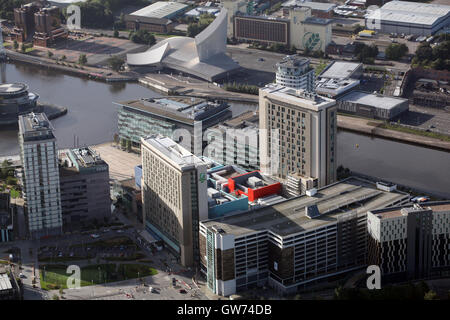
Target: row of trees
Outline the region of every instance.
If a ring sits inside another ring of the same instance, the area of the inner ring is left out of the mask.
[[[259,93],[259,89],[257,86],[246,84],[239,84],[235,82],[231,83],[228,83],[224,84],[223,88],[227,91],[235,92],[246,93],[256,95],[260,94]]]
[[[429,67],[438,70],[445,70],[450,71],[450,40],[446,40],[437,45],[432,48],[429,43],[424,43],[420,45],[416,51],[415,56],[412,61],[413,66]]]

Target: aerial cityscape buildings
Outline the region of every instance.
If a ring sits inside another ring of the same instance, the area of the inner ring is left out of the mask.
[[[441,0],[424,3],[382,0],[355,0],[323,2],[299,0],[144,1],[40,0],[27,3],[10,1],[0,5],[0,300],[186,300],[177,312],[179,318],[225,313],[223,308],[191,307],[201,300],[216,300],[218,304],[241,307],[229,300],[266,300],[254,305],[270,307],[273,300],[379,300],[383,299],[430,300],[449,299],[450,253],[450,62],[450,7]],[[74,27],[68,20],[81,12],[81,24]],[[163,311],[169,316],[172,306]]]

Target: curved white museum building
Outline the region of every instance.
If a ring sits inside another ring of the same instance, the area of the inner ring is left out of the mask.
[[[164,40],[158,43],[145,52],[132,54],[127,54],[127,63],[131,66],[158,66],[172,69],[196,76],[209,81],[214,81],[228,76],[240,68],[239,64],[226,55],[227,27],[227,10],[223,8],[214,21],[204,30],[194,38],[186,37],[172,37]]]

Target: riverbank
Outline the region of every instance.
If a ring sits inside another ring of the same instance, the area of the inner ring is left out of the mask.
[[[9,62],[29,64],[43,68],[59,71],[75,76],[107,82],[130,82],[139,80],[137,76],[130,74],[120,74],[112,71],[99,68],[95,68],[90,66],[80,66],[76,68],[71,65],[77,65],[73,63],[72,64],[60,61],[58,62],[54,60],[20,53],[10,50],[5,50]]]
[[[382,128],[383,122],[375,120],[347,116],[341,115],[337,115],[337,124],[339,129],[350,131],[383,138],[390,140],[422,146],[442,151],[450,152],[450,141],[444,141],[439,139],[423,136],[421,135],[394,130]]]

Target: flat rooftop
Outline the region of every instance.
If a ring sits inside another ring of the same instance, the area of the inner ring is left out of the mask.
[[[81,148],[71,149],[70,152],[74,157],[79,167],[85,167],[85,168],[97,165],[98,164],[104,164],[104,162],[96,152],[92,149],[88,147],[85,147]]]
[[[7,273],[0,273],[0,292],[3,291],[7,290],[11,290],[12,289],[12,285]]]
[[[359,63],[347,62],[337,61],[333,61],[319,76],[319,78],[345,79],[350,78],[355,71],[363,64]]]
[[[366,105],[374,107],[388,110],[394,108],[408,100],[408,99],[386,96],[379,94],[374,94],[356,90],[344,95],[340,100],[346,101],[363,105]]]
[[[308,7],[312,9],[312,10],[316,10],[329,12],[330,11],[338,5],[331,3],[312,2],[308,2],[303,0],[291,0],[284,2],[281,7]]]
[[[26,91],[28,88],[29,87],[25,84],[21,83],[12,83],[8,84],[0,84],[0,95],[7,95],[14,94],[18,93],[22,91]]]
[[[264,230],[269,230],[282,237],[316,228],[334,222],[350,213],[362,214],[368,211],[389,206],[398,201],[408,199],[408,195],[397,191],[387,192],[377,189],[373,183],[357,178],[351,177],[340,182],[319,189],[314,197],[310,197],[305,195],[287,200],[274,205],[243,213],[203,222],[206,227],[213,227],[222,228],[226,233],[235,235],[237,237]],[[317,205],[320,215],[316,218],[310,219],[305,214],[305,206]]]
[[[146,17],[155,18],[165,18],[169,17],[175,13],[188,7],[186,4],[177,2],[169,1],[159,1],[152,4],[134,12],[129,15]]]
[[[288,55],[281,61],[277,63],[277,67],[279,66],[283,67],[287,67],[291,68],[298,67],[311,64],[310,63],[310,59],[298,56],[299,55]]]
[[[311,24],[322,25],[326,25],[330,24],[334,21],[333,19],[329,19],[316,17],[308,17],[302,22],[305,24]]]
[[[206,120],[206,118],[213,118],[222,112],[229,110],[230,106],[226,103],[222,102],[214,102],[192,97],[171,97],[169,98],[157,98],[133,100],[118,103],[119,105],[142,111],[148,113],[158,115],[162,117],[171,119],[193,125],[195,121]]]
[[[45,113],[27,113],[29,114],[19,116],[19,132],[27,138],[40,139],[46,139],[55,138],[52,132],[53,128]],[[40,134],[44,131],[46,135],[45,137]]]
[[[335,100],[320,96],[314,93],[310,93],[303,90],[297,90],[292,88],[284,87],[280,85],[274,84],[269,84],[262,88],[260,90],[265,92],[280,99],[289,101],[289,103],[314,110],[319,111],[320,109],[328,107],[335,104]]]
[[[399,217],[404,215],[402,211],[403,208],[410,209],[414,209],[414,205],[407,205],[409,206],[394,207],[378,210],[371,211],[373,214],[380,219],[387,219],[392,218]],[[440,201],[436,202],[431,202],[420,204],[418,209],[422,208],[423,209],[430,209],[434,212],[441,212],[446,211],[450,212],[450,201]]]
[[[373,11],[367,18],[372,19],[378,19],[400,23],[415,24],[420,24],[431,25],[441,18],[442,18],[450,14],[450,5],[434,4],[403,1],[390,1],[377,10]]]
[[[190,169],[195,166],[200,164],[207,165],[205,162],[177,143],[170,138],[164,136],[157,134],[159,135],[152,135],[148,137],[142,139],[144,142],[143,146],[150,145],[166,157],[177,164],[181,170],[185,170]]]

